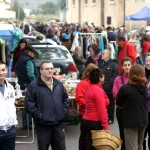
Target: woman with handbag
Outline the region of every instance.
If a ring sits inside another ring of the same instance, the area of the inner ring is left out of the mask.
[[[105,130],[109,130],[108,124],[108,120],[107,107],[109,104],[109,100],[101,85],[103,84],[104,80],[104,76],[102,72],[99,68],[94,68],[96,69],[92,69],[89,75],[90,84],[86,92],[85,93],[85,101],[86,99],[85,108],[85,112],[83,116],[83,125],[86,130],[86,140],[87,144],[86,146],[86,150],[95,150],[95,149],[92,145],[91,130],[100,130],[104,129]]]

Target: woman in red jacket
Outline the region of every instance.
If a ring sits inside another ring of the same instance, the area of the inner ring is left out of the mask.
[[[109,100],[101,85],[102,85],[104,81],[104,77],[102,72],[99,68],[95,68],[93,69],[92,69],[89,75],[90,84],[85,94],[85,98],[86,102],[85,107],[85,112],[83,116],[83,125],[86,131],[86,142],[87,140],[86,150],[94,150],[96,149],[92,146],[91,131],[92,130],[99,130],[103,129],[105,130],[109,130],[108,124],[108,120],[107,107],[109,104]]]
[[[89,64],[88,64],[86,68],[85,69],[85,70],[82,75],[82,79],[78,84],[76,88],[76,93],[75,100],[78,105],[79,105],[79,110],[80,126],[80,130],[81,134],[80,132],[79,143],[79,150],[86,150],[86,141],[85,128],[83,128],[82,122],[82,118],[84,114],[85,110],[85,93],[87,89],[88,88],[90,83],[89,79],[89,75],[90,71],[94,68],[98,68],[95,64],[91,63]]]

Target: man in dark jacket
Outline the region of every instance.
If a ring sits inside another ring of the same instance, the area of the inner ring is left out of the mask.
[[[54,69],[53,64],[50,62],[43,62],[40,66],[40,77],[39,77],[30,83],[27,89],[25,99],[25,108],[28,113],[33,117],[36,127],[38,143],[38,150],[48,150],[50,145],[51,145],[52,150],[66,150],[65,141],[65,135],[63,129],[63,122],[67,113],[68,109],[68,96],[66,90],[61,82],[53,77]]]
[[[33,57],[35,56],[36,52],[36,50],[31,46],[27,46],[24,50],[17,62],[15,70],[18,80],[18,84],[20,85],[21,90],[25,90],[30,82],[36,78],[37,76],[37,70],[35,65],[33,61]],[[27,117],[26,113],[24,109],[22,109],[22,118],[23,128],[26,129],[27,127]],[[31,128],[32,121],[30,116],[30,126]]]
[[[27,46],[24,50],[22,54],[18,60],[18,61],[16,65],[15,71],[17,75],[18,79],[18,84],[20,85],[21,89],[21,90],[25,90],[26,87],[24,86],[28,86],[29,83],[37,77],[37,71],[34,61],[33,63],[33,58],[36,54],[37,53],[35,49],[31,46]]]
[[[103,88],[107,95],[109,99],[110,103],[109,107],[108,105],[108,110],[109,124],[113,123],[114,119],[115,102],[113,97],[112,92],[113,84],[115,79],[119,74],[119,72],[118,65],[111,59],[110,58],[111,55],[110,50],[104,50],[104,53],[103,51],[102,56],[99,62],[99,68],[102,69],[103,73],[105,77],[105,82],[104,80]]]

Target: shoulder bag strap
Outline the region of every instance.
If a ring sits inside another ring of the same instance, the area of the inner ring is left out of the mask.
[[[128,43],[129,42],[127,42],[124,48],[124,50],[125,58],[127,55],[126,47]]]
[[[120,78],[123,86],[125,83],[124,82],[123,76],[124,75],[120,76]]]

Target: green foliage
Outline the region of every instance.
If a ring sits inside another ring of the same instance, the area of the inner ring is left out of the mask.
[[[44,22],[50,20],[54,20],[59,19],[59,16],[57,15],[45,15],[39,14],[41,15],[34,16],[30,16],[30,19],[36,22]]]
[[[44,4],[40,5],[36,8],[34,8],[31,12],[31,14],[37,14],[35,15],[40,14],[58,14],[59,10],[59,9],[58,5],[51,2],[47,2]]]
[[[19,5],[17,1],[15,1],[13,7],[12,5],[12,10],[16,12],[16,16],[17,20],[23,20],[25,18],[25,14],[23,9],[20,4]]]

